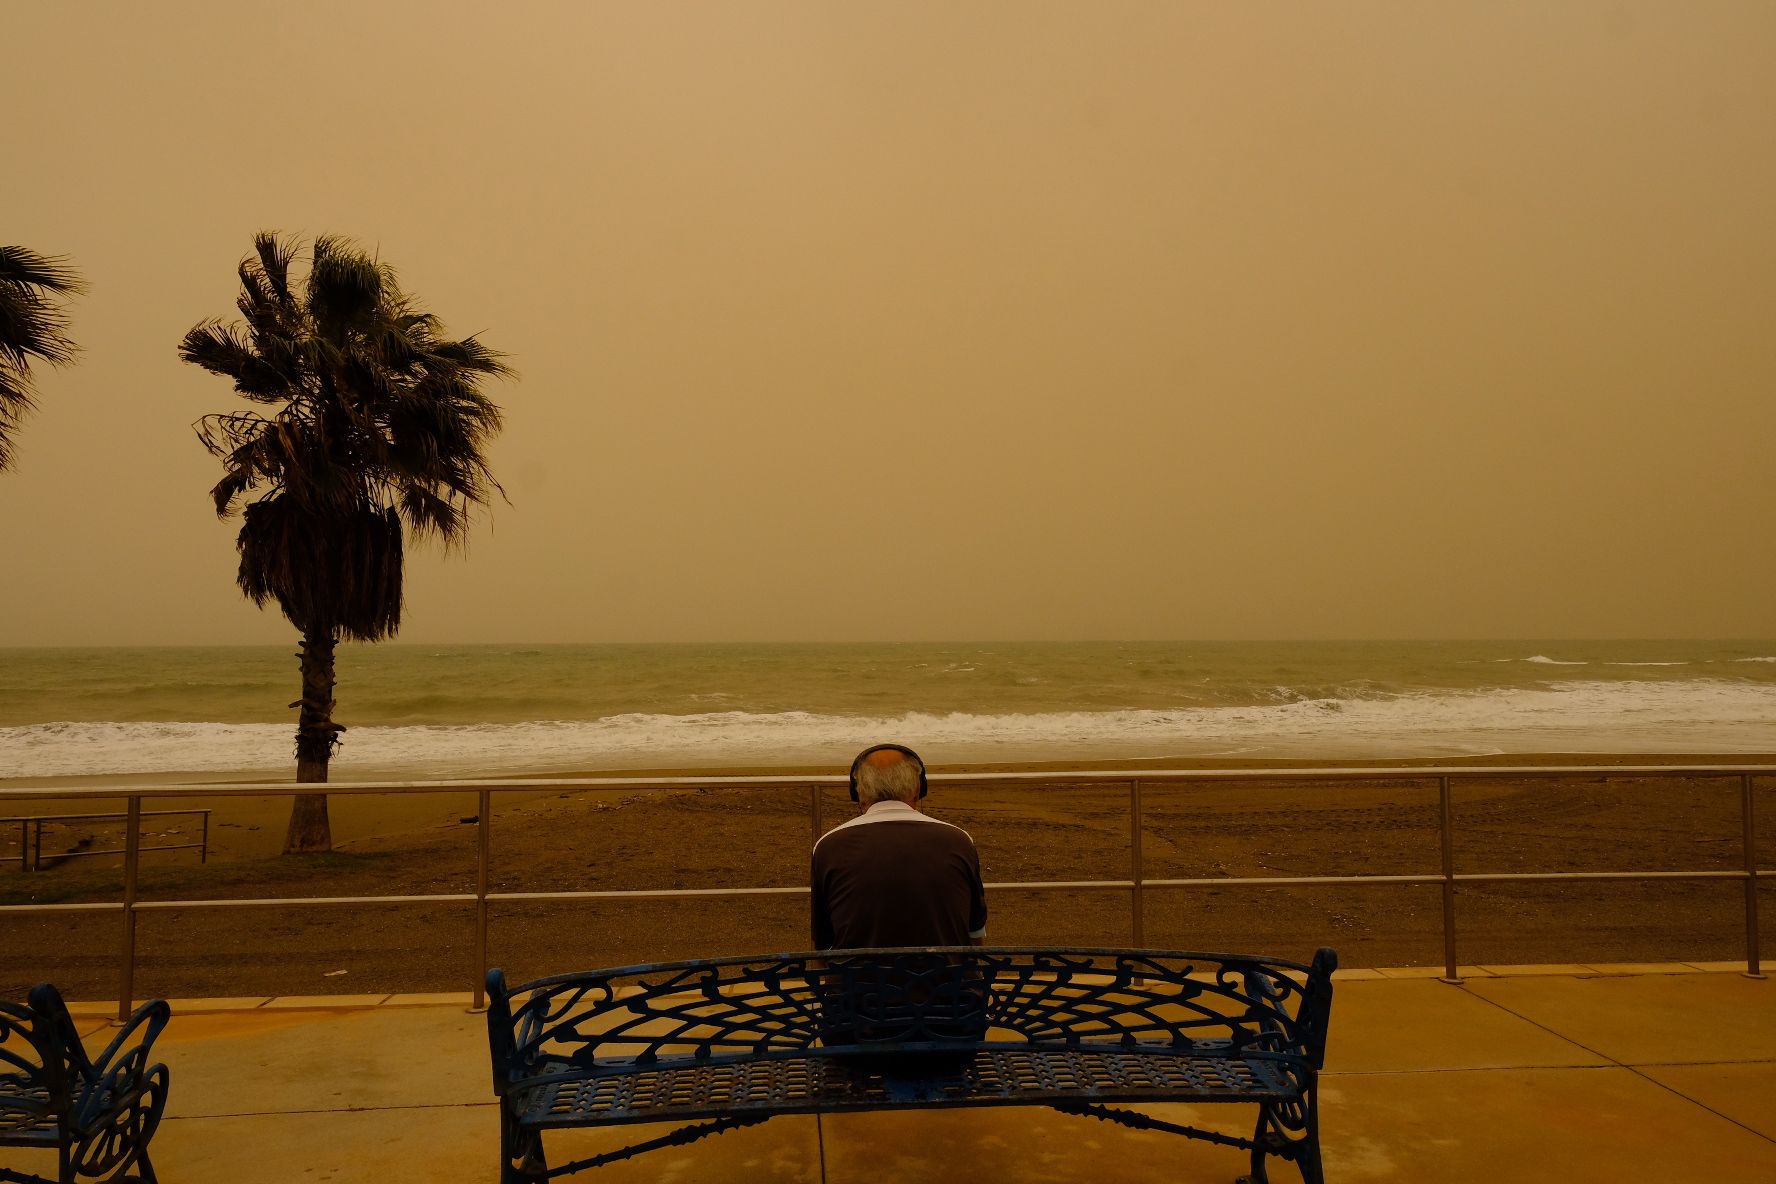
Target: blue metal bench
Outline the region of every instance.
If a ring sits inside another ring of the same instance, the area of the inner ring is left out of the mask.
[[[501,1102],[502,1184],[530,1184],[783,1115],[901,1108],[1035,1105],[1249,1150],[1252,1181],[1265,1182],[1267,1157],[1292,1162],[1308,1184],[1321,1183],[1316,1078],[1323,1064],[1336,954],[1322,948],[1309,966],[1269,958],[1144,950],[957,947],[787,954],[668,963],[559,975],[512,987],[497,968],[488,975],[488,1018],[494,1089]],[[549,1167],[543,1140],[549,1130],[667,1121],[688,1123],[668,1134],[560,1166]],[[1127,1106],[1170,1102],[1254,1104],[1259,1112],[1250,1139],[1160,1120]]]
[[[28,1184],[73,1184],[77,1181],[156,1181],[147,1146],[160,1120],[167,1098],[168,1071],[164,1065],[148,1063],[151,1046],[171,1016],[166,1002],[158,1000],[141,1005],[98,1058],[90,1060],[61,996],[53,986],[43,983],[30,991],[26,1005],[0,999],[0,1147],[34,1148],[58,1154],[57,1174],[53,1177],[29,1174],[0,1165],[0,1180]]]

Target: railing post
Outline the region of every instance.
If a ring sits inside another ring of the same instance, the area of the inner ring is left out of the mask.
[[[141,813],[141,800],[139,795],[131,795],[128,800],[125,846],[125,880],[124,884],[121,977],[116,1024],[126,1023],[133,1008],[133,983],[135,966],[136,922],[135,904],[137,899]]]
[[[1443,982],[1460,983],[1457,965],[1455,918],[1455,889],[1453,847],[1453,815],[1450,776],[1444,775],[1438,777],[1441,863],[1442,922],[1445,971]]]
[[[1144,924],[1144,882],[1142,837],[1143,823],[1142,784],[1138,778],[1130,781],[1130,803],[1131,921],[1132,945],[1138,948],[1146,946]]]
[[[1758,868],[1755,818],[1756,812],[1752,774],[1746,773],[1741,776],[1744,869],[1746,873],[1745,886],[1745,904],[1747,977],[1760,979],[1765,977],[1761,971],[1759,944],[1758,885]]]
[[[30,861],[29,833],[30,824],[28,820],[20,819],[20,851],[21,873],[30,872],[32,869]]]
[[[200,851],[200,864],[207,864],[207,854],[210,826],[210,811],[207,809],[202,812],[202,829]]]
[[[473,990],[472,1011],[479,1012],[486,1010],[485,986],[488,969],[488,891],[490,856],[491,790],[482,787],[479,791],[479,805],[477,823],[477,861],[475,945],[477,970]]]
[[[824,832],[823,817],[822,789],[819,784],[809,786],[810,795],[811,843],[818,843]]]

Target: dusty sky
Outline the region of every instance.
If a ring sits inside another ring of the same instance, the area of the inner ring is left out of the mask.
[[[291,630],[234,591],[233,530],[207,509],[216,469],[188,425],[239,402],[225,382],[176,361],[182,331],[233,306],[234,266],[257,229],[344,233],[376,247],[447,326],[509,352],[522,380],[496,391],[509,419],[492,459],[512,499],[481,526],[467,556],[411,563],[405,641],[1131,638],[1770,636],[1775,633],[1776,351],[1776,4],[1640,3],[764,3],[1,3],[1,240],[72,256],[93,287],[74,310],[82,364],[42,374],[42,409],[18,437],[19,470],[0,479],[0,644],[278,642]]]

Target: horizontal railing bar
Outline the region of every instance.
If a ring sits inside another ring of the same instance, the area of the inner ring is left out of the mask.
[[[60,861],[68,859],[92,857],[106,855],[126,854],[126,848],[116,849],[87,849],[63,852],[54,852],[46,854],[39,853],[38,858],[45,861]],[[201,843],[189,843],[169,845],[144,845],[139,848],[140,852],[161,851],[170,851],[190,849],[201,849],[206,845]]]
[[[412,895],[168,900],[137,900],[133,907],[137,911],[154,911],[351,905],[472,903],[478,898],[472,893]],[[588,900],[655,899],[765,896],[806,896],[809,889],[803,886],[771,887],[489,892],[489,901],[528,902]],[[1235,887],[1402,886],[1438,884],[1443,879],[1438,874],[1412,875],[1303,877],[1242,877],[1147,879],[1142,882],[1146,888]],[[1457,874],[1456,881],[1467,883],[1577,880],[1599,881],[1680,880],[1743,880],[1752,878],[1746,871],[1732,870],[1629,872],[1503,873]],[[1128,890],[1135,886],[1132,880],[989,882],[984,886],[990,891],[1051,891]],[[0,913],[22,914],[76,911],[117,911],[123,907],[120,902],[0,906]]]
[[[0,816],[0,825],[90,819],[107,819],[128,820],[128,812],[114,812],[97,812],[39,815],[18,815]],[[160,816],[199,816],[213,812],[208,808],[190,808],[184,809],[146,810],[141,812],[141,817]],[[84,794],[88,790],[82,789],[77,792]]]
[[[732,896],[808,895],[808,887],[755,887],[750,888],[672,889],[588,890],[553,891],[489,892],[486,897],[490,901],[561,901],[575,900],[673,898],[698,898]]]
[[[1616,871],[1550,873],[1458,873],[1453,878],[1459,882],[1508,882],[1554,880],[1626,881],[1677,880],[1744,880],[1752,878],[1752,874],[1743,869],[1697,871],[1650,871],[1638,872]]]
[[[780,887],[489,892],[487,900],[522,902],[624,899],[658,899],[763,896],[806,896],[810,890],[804,886]],[[433,894],[389,896],[214,899],[206,900],[138,900],[133,907],[135,911],[393,903],[450,903],[475,902],[475,894]],[[989,883],[984,886],[991,891],[1130,889],[1133,881],[1062,881],[1054,882]],[[0,911],[25,913],[42,912],[71,908],[120,909],[121,903],[90,905],[26,905],[0,906]]]
[[[1128,890],[1135,887],[1135,882],[1131,879],[1119,880],[1007,882],[988,882],[983,886],[989,890],[1030,891],[1061,890]]]
[[[422,894],[413,895],[268,898],[240,898],[197,900],[137,900],[133,907],[136,911],[307,906],[369,905],[374,904],[425,904],[474,902],[474,894]]]
[[[1125,784],[1134,776],[1144,784],[1198,782],[1360,780],[1429,780],[1444,776],[1471,780],[1522,778],[1696,776],[1776,776],[1776,765],[1674,765],[1460,766],[1147,770],[1143,769],[1024,772],[930,773],[930,782],[961,788],[1022,784]],[[707,776],[486,779],[408,781],[328,782],[327,795],[476,792],[524,792],[555,789],[582,792],[609,792],[696,788],[799,788],[849,785],[844,774],[809,774],[793,775],[711,775]],[[0,787],[0,801],[62,798],[291,796],[315,793],[314,786],[282,781],[132,785],[97,787]]]
[[[1241,875],[1141,881],[1144,888],[1355,888],[1441,884],[1442,876],[1427,875]],[[383,896],[242,896],[212,900],[136,900],[136,912],[175,909],[265,909],[305,905],[428,904],[473,904],[475,893],[431,893],[427,895]],[[487,894],[488,900],[669,900],[699,896],[807,896],[807,888],[615,888]],[[1747,880],[1752,874],[1735,869],[1724,872],[1464,872],[1454,878],[1463,884],[1505,884],[1527,880]],[[1135,886],[1135,880],[996,880],[985,885],[989,891],[1127,891]],[[99,912],[124,909],[120,901],[89,904],[0,905],[0,912]]]
[[[1143,886],[1164,888],[1242,885],[1267,886],[1291,886],[1422,885],[1442,883],[1442,875],[1428,873],[1419,875],[1328,876],[1144,879]]]
[[[1353,876],[1255,877],[1164,879],[1149,879],[1142,881],[1146,887],[1197,887],[1247,885],[1252,886],[1307,886],[1424,885],[1441,883],[1445,877],[1437,874],[1417,875]],[[1627,881],[1658,880],[1744,880],[1752,877],[1742,869],[1695,871],[1616,871],[1549,873],[1457,873],[1452,878],[1458,882],[1502,882],[1548,880],[1604,880]],[[1759,874],[1759,880],[1771,873]]]

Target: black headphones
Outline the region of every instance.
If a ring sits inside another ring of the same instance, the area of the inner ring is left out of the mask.
[[[872,746],[859,753],[852,763],[849,772],[849,797],[854,803],[859,801],[858,779],[860,768],[868,757],[877,752],[888,751],[899,752],[912,760],[918,769],[919,775],[919,796],[922,800],[928,793],[928,782],[923,760],[911,749],[898,744],[885,743]]]

